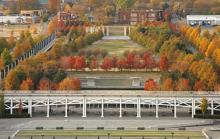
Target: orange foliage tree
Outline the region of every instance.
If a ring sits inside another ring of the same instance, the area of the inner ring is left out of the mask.
[[[168,79],[165,79],[162,85],[162,90],[167,91],[173,91],[174,89],[174,83],[172,79],[170,78],[166,78]]]
[[[146,81],[144,85],[144,90],[149,91],[157,91],[159,87],[158,86],[157,82],[156,82],[152,79],[150,79]]]
[[[54,32],[55,32],[58,27],[58,19],[56,15],[54,18],[53,16],[53,19],[49,22],[48,27],[48,34],[50,34]]]
[[[33,86],[33,82],[31,78],[27,78],[26,80],[23,80],[20,86],[20,90],[30,90],[34,88],[32,88]]]
[[[59,90],[80,90],[81,86],[80,88],[80,80],[76,78],[66,78],[61,82],[59,84]]]
[[[184,78],[180,78],[182,79],[179,79],[178,84],[177,82],[176,90],[181,91],[190,91],[191,89],[189,82],[189,80]]]
[[[161,71],[167,71],[168,69],[168,58],[165,56],[161,56],[159,66]]]

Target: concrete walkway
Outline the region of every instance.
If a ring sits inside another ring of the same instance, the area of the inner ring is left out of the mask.
[[[130,40],[130,37],[128,36],[105,36],[101,39],[106,40]]]

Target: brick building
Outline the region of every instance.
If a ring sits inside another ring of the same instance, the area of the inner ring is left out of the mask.
[[[145,22],[146,21],[158,21],[163,20],[163,11],[161,10],[128,10],[124,11],[119,11],[118,16],[118,23],[123,24],[128,24],[132,25],[141,24]]]

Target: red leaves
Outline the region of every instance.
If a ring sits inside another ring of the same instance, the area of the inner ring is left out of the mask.
[[[85,58],[80,56],[76,56],[75,59],[75,63],[74,68],[77,70],[84,70],[86,66]]]
[[[70,56],[66,57],[62,57],[60,61],[60,67],[66,69],[71,69],[80,70],[84,70],[86,66],[86,62],[84,57],[80,56]]]
[[[60,67],[66,69],[85,70],[85,68],[89,68],[91,70],[102,68],[102,69],[107,71],[112,69],[113,67],[114,69],[116,68],[120,70],[125,69],[133,70],[134,69],[151,69],[156,68],[158,64],[156,63],[154,58],[148,53],[140,54],[136,52],[131,52],[129,51],[124,54],[124,57],[118,58],[114,56],[112,58],[108,57],[106,57],[102,60],[100,66],[98,59],[94,57],[91,60],[86,60],[83,55],[85,54],[81,54],[81,56],[72,56],[62,57],[60,61]],[[164,65],[161,67],[165,68],[166,65],[161,64]],[[164,61],[165,63],[163,64],[166,64],[166,61]]]
[[[160,61],[160,62],[159,66],[161,71],[167,71],[168,69],[168,60],[166,56],[161,56]]]
[[[51,88],[51,81],[48,79],[44,78],[42,79],[41,79],[39,84],[38,87],[39,90],[50,90]]]
[[[106,57],[106,59],[105,57],[102,63],[101,67],[103,70],[107,70],[106,71],[111,69],[113,65],[112,60],[110,58]]]

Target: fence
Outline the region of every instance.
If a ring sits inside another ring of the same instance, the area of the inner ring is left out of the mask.
[[[4,79],[9,72],[9,71],[13,69],[21,62],[29,58],[34,56],[42,50],[47,50],[50,48],[46,49],[48,47],[52,47],[51,43],[55,40],[56,36],[55,32],[53,33],[42,41],[35,45],[31,50],[27,51],[24,53],[14,61],[10,64],[5,66],[0,72],[0,80]]]

